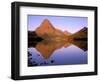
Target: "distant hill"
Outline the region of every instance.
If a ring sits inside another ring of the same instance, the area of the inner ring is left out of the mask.
[[[86,31],[88,31],[87,27],[85,27],[83,28],[77,32],[71,35],[70,34],[70,38],[77,40],[82,40],[80,39],[84,40],[87,40],[88,32]]]
[[[71,35],[71,33],[67,31],[62,32],[66,35],[69,35],[67,36]]]

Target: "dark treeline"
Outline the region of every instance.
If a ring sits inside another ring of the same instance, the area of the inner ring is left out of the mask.
[[[44,40],[42,38],[37,35],[34,31],[28,31],[28,41],[39,41]]]

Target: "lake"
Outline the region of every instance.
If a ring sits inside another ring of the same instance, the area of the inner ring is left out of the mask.
[[[70,43],[68,42],[62,42],[50,41],[46,41],[36,42],[32,41],[28,43],[30,43],[30,45],[28,45],[28,65],[29,67],[36,66],[46,66],[61,65],[72,65],[83,64],[87,64],[88,62],[87,45],[87,41],[74,41]]]

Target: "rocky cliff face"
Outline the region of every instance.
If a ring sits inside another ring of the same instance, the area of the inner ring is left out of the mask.
[[[61,30],[54,27],[48,19],[45,19],[36,30],[35,30],[38,35],[42,37],[50,37],[63,36],[68,36],[70,33],[66,31],[66,32],[61,31]]]
[[[43,36],[45,34],[50,34],[54,33],[55,29],[51,23],[50,24],[49,20],[45,19],[36,30],[36,32],[39,36]]]

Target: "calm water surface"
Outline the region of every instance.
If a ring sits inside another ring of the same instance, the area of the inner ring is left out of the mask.
[[[70,65],[83,64],[87,64],[88,62],[87,58],[88,60],[87,48],[87,43],[84,41],[80,41],[72,43],[60,42],[40,42],[35,44],[35,42],[32,46],[32,43],[30,47],[29,45],[28,52],[28,65],[29,67],[34,66],[43,66],[58,65]]]

